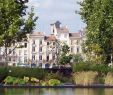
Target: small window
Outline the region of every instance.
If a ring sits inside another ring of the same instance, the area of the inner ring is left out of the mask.
[[[28,62],[27,61],[27,57],[24,57],[24,63]]]
[[[27,43],[24,43],[25,48],[27,48]]]
[[[55,42],[53,42],[53,45],[55,45]]]
[[[49,61],[49,54],[47,57],[47,61]]]
[[[21,55],[22,51],[20,49],[19,51],[19,55]]]
[[[39,60],[42,60],[42,55],[39,55]]]
[[[9,49],[9,53],[10,55],[12,51],[10,50],[12,49]]]
[[[32,55],[32,60],[35,60],[35,55]]]
[[[42,40],[41,41],[40,39],[39,44],[42,45]]]
[[[35,47],[32,47],[32,52],[35,52]]]
[[[35,44],[35,40],[33,40],[33,44]]]
[[[39,47],[39,52],[42,52],[42,47]]]
[[[27,50],[24,50],[24,55],[27,55]]]
[[[77,53],[79,53],[79,47],[77,47]]]
[[[47,45],[49,45],[49,42],[47,42]]]

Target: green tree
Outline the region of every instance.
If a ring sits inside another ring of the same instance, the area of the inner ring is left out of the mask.
[[[67,53],[69,53],[69,46],[65,44],[62,46],[62,47],[59,59],[59,63],[63,65],[68,64],[66,63],[70,63],[71,58],[72,60],[72,55]]]
[[[113,10],[112,12],[113,8],[113,0],[84,0],[81,2],[78,3],[82,6],[81,7],[79,14],[81,15],[81,17],[83,20],[87,25],[86,30],[86,34],[87,40],[86,40],[84,49],[89,56],[93,58],[89,58],[91,59],[95,59],[97,63],[101,62],[105,63],[109,63],[110,61],[110,56],[113,52],[113,42],[112,44],[113,38],[112,40],[113,36]]]
[[[8,52],[7,54],[7,49],[13,42],[13,44],[23,40],[23,38],[25,38],[27,33],[31,33],[35,26],[35,23],[37,19],[37,17],[34,17],[33,8],[32,8],[30,13],[28,13],[27,15],[26,10],[28,7],[27,8],[26,4],[28,0],[0,0],[0,46],[6,47],[5,48],[5,54],[4,52],[6,62],[7,62],[7,58]],[[26,16],[28,17],[25,17]]]

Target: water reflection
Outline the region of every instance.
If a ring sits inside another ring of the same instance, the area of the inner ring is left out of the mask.
[[[21,88],[16,89],[18,88],[9,88],[5,89],[7,88],[4,89],[0,88],[0,95],[113,95],[113,89],[101,89],[97,88],[93,89],[80,89],[74,88],[76,89],[67,88],[63,89],[65,88],[61,88],[57,89],[59,88],[55,89],[51,89],[53,88],[49,89],[50,88],[46,89],[32,88],[27,89]]]

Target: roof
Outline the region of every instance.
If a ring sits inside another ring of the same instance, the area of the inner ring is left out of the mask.
[[[81,33],[79,32],[75,32],[77,33],[69,33],[69,37],[81,38],[79,37],[81,37]]]
[[[45,41],[56,41],[56,37],[55,36],[51,34],[52,35],[46,36],[45,37]]]
[[[62,28],[57,28],[57,31],[61,33],[66,33],[70,31],[65,27],[60,27]]]
[[[44,36],[43,32],[33,32],[29,35],[34,36]]]

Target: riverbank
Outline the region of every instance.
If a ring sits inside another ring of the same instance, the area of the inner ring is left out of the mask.
[[[92,85],[66,85],[52,86],[41,86],[27,85],[1,85],[0,88],[113,88],[113,85],[109,85],[99,84],[94,84]]]

